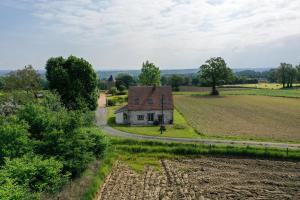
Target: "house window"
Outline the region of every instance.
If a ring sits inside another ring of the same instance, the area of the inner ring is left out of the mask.
[[[125,122],[128,118],[128,115],[125,113],[123,113],[123,119]]]
[[[148,113],[147,115],[148,121],[153,122],[154,120],[154,113]]]
[[[134,100],[134,104],[138,105],[139,103],[139,98],[135,98]]]
[[[144,120],[144,115],[137,115],[137,120]]]
[[[147,100],[148,104],[153,104],[153,99],[152,98],[148,98]]]

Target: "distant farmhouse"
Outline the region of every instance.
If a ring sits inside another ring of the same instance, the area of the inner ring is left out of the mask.
[[[159,124],[162,122],[165,124],[173,124],[173,113],[174,109],[172,91],[171,87],[167,86],[133,86],[129,88],[128,95],[128,104],[122,107],[115,112],[116,116],[116,123],[119,124],[142,125],[150,125]]]

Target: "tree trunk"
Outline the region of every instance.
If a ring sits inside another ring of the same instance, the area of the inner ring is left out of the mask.
[[[211,95],[219,95],[219,93],[217,89],[216,90],[216,85],[214,84],[213,83]]]

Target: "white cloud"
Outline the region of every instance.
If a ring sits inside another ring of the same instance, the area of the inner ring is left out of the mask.
[[[131,56],[133,60],[127,62],[134,64],[145,58],[157,60],[162,65],[172,65],[176,62],[193,65],[204,60],[209,56],[216,56],[231,52],[238,52],[254,46],[261,46],[270,42],[283,40],[289,37],[296,36],[300,37],[300,0],[294,0],[168,0],[54,0],[17,0],[18,4],[23,3],[30,5],[34,16],[38,17],[43,23],[44,27],[51,31],[66,35],[70,41],[89,44],[99,44],[110,47],[110,51],[115,51],[124,57]]]

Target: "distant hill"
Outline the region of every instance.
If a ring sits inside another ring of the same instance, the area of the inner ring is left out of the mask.
[[[0,76],[2,76],[7,74],[12,70],[0,70]]]
[[[101,79],[105,79],[109,78],[110,75],[113,75],[115,78],[117,74],[124,73],[130,74],[131,76],[136,77],[140,74],[140,70],[98,70],[97,73]],[[161,70],[161,74],[164,75],[182,74],[186,75],[190,74],[194,74],[198,72],[199,69],[197,68],[193,68],[195,69],[169,69]],[[234,73],[240,72],[246,70],[252,70],[256,72],[261,72],[266,71],[272,69],[270,68],[235,68],[237,69],[232,69]],[[13,70],[1,70],[0,68],[0,76],[2,76],[8,74],[8,73]],[[45,75],[45,71],[46,70],[42,69],[37,71],[44,77]]]

